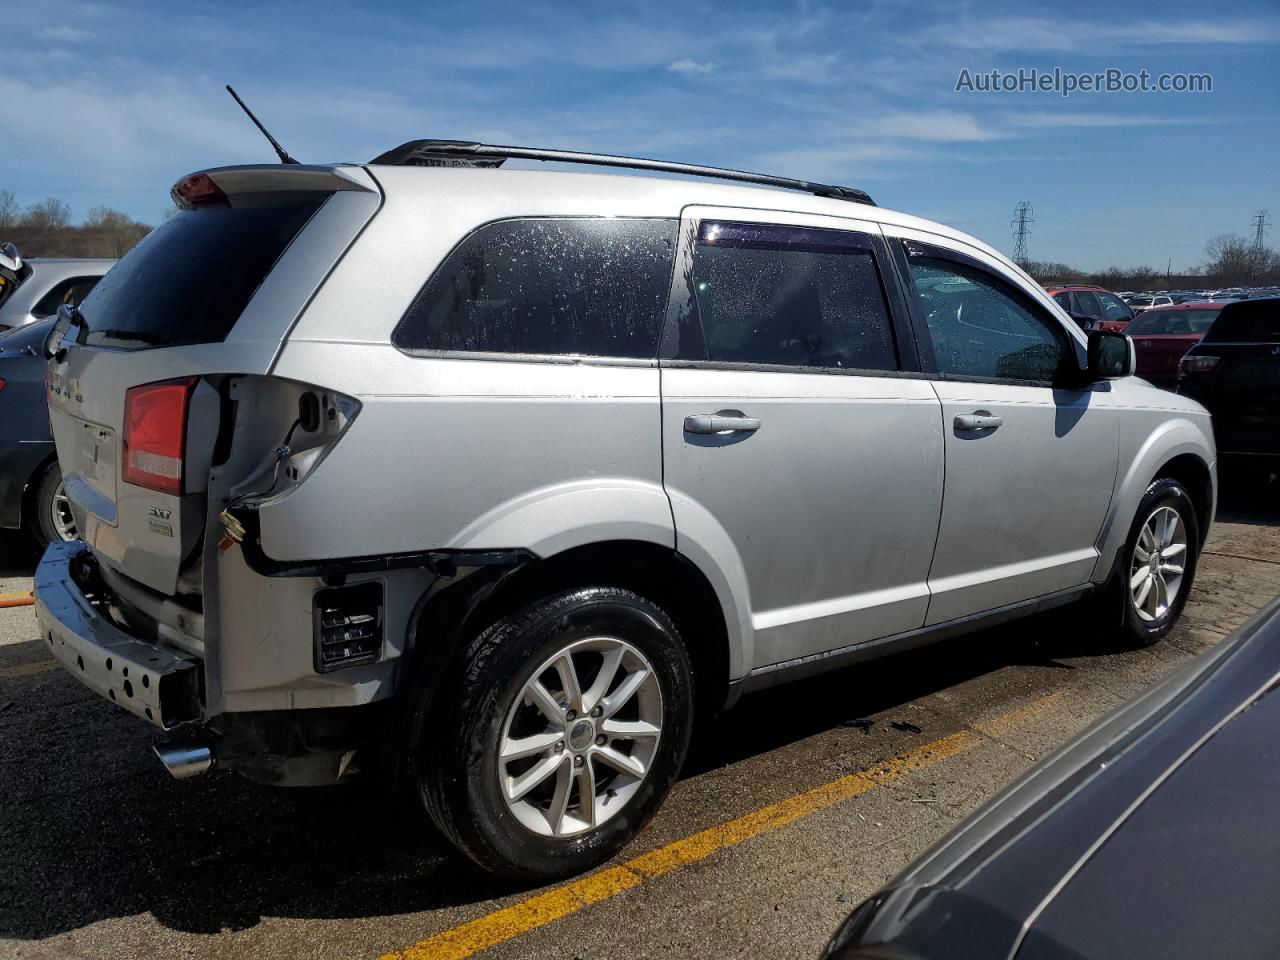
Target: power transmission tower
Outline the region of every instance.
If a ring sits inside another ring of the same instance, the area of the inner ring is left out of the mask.
[[[1260,254],[1264,248],[1265,244],[1265,238],[1269,230],[1270,225],[1269,220],[1269,212],[1266,210],[1260,210],[1252,219],[1254,234],[1253,251]]]
[[[1027,251],[1031,225],[1035,222],[1031,202],[1023,201],[1018,203],[1014,213],[1014,218],[1011,223],[1015,243],[1013,257],[1014,261],[1024,268],[1028,260]]]

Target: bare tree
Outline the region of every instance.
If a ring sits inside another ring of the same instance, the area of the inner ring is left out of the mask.
[[[89,245],[97,255],[116,257],[121,256],[149,232],[150,227],[133,220],[123,213],[105,206],[92,207],[84,221],[83,230]]]
[[[8,230],[17,224],[19,217],[19,208],[13,193],[7,190],[0,192],[0,230]]]
[[[107,206],[95,206],[90,209],[85,219],[84,226],[88,228],[99,229],[113,229],[128,225],[133,222],[126,215]]]
[[[19,214],[9,191],[0,191],[0,240],[14,242],[25,257],[121,257],[151,230],[150,226],[135,221],[124,213],[105,206],[92,207],[81,226],[71,224],[71,209],[63,202],[51,197]]]
[[[69,226],[71,217],[70,207],[65,203],[54,198],[49,198],[29,207],[19,222],[21,226],[31,229],[42,230],[58,230]]]
[[[1205,272],[1224,285],[1235,285],[1273,283],[1280,279],[1280,256],[1272,249],[1250,241],[1241,235],[1224,234],[1210,240],[1206,247],[1208,261],[1205,265]]]

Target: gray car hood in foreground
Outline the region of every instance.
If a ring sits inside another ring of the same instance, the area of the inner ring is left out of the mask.
[[[1280,954],[1280,914],[1274,909],[1274,892],[1280,888],[1280,808],[1274,801],[1280,781],[1280,699],[1270,694],[1280,673],[1280,603],[1278,599],[1228,640],[1090,729],[962,824],[884,890],[855,910],[828,947],[829,958],[1034,958],[1038,960],[1131,956],[1188,957],[1274,957]]]

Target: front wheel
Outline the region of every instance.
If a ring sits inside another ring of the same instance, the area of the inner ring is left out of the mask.
[[[1125,549],[1120,574],[1125,596],[1125,629],[1130,639],[1142,645],[1153,643],[1169,634],[1182,612],[1193,580],[1200,547],[1198,521],[1190,495],[1177,480],[1161,478],[1149,487],[1140,504]]]
[[[452,680],[436,697],[445,696],[414,753],[418,785],[427,810],[440,828],[466,854],[491,872],[522,880],[544,881],[576,874],[607,860],[634,836],[658,808],[677,776],[689,743],[693,711],[692,680],[688,657],[675,626],[661,609],[628,590],[598,587],[571,591],[537,603],[481,632],[465,649]]]

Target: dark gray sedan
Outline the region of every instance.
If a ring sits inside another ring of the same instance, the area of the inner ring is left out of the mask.
[[[1280,802],[1280,599],[1234,635],[1163,683],[1100,722],[962,824],[887,887],[856,909],[833,938],[825,956],[842,960],[951,960],[957,958],[1056,960],[1127,957],[1271,959],[1280,956]]]
[[[73,540],[78,533],[65,495],[50,429],[45,382],[46,365],[41,348],[56,318],[47,319],[0,334],[0,528],[26,527],[38,543],[44,544],[57,539]]]

